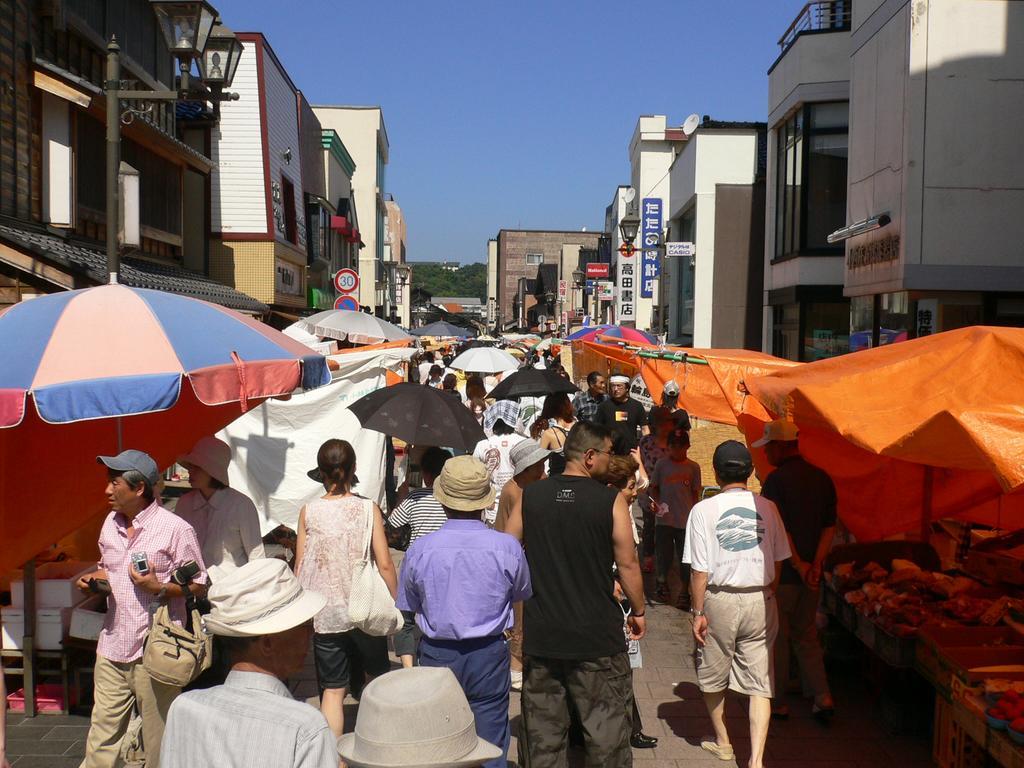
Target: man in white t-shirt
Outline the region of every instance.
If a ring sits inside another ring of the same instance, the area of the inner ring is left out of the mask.
[[[750,452],[738,441],[726,441],[717,447],[712,462],[721,493],[694,506],[689,515],[682,561],[691,565],[691,596],[698,682],[714,727],[716,739],[702,742],[701,747],[723,761],[735,758],[724,720],[725,691],[730,688],[749,697],[751,749],[750,768],[761,768],[770,718],[774,683],[772,671],[773,646],[778,630],[778,612],[774,594],[783,561],[791,556],[787,534],[774,503],[747,490],[747,482],[753,468]]]

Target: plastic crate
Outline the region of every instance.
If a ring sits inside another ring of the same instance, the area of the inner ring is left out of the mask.
[[[953,750],[952,727],[952,712],[951,703],[942,697],[936,695],[933,725],[932,758],[937,768],[954,768],[955,756]]]
[[[916,639],[912,637],[903,638],[893,635],[876,625],[874,629],[874,650],[879,657],[890,666],[897,668],[909,668],[914,666]]]
[[[988,748],[989,754],[993,761],[1004,768],[1024,768],[1024,749],[1013,742],[1009,735],[1005,732],[997,731],[989,731]]]
[[[855,634],[868,648],[873,649],[875,646],[875,641],[876,625],[870,618],[858,612],[856,615],[856,625]]]
[[[63,690],[61,685],[48,683],[44,684],[37,684],[35,688],[36,694],[36,707],[39,712],[60,712],[65,711]],[[7,702],[11,712],[25,712],[24,687],[13,692],[7,696]]]

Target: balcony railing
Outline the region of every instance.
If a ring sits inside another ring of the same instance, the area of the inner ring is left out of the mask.
[[[781,49],[784,53],[795,41],[799,35],[808,32],[848,31],[851,27],[851,18],[852,0],[817,0],[813,2],[808,2],[799,13],[778,42]]]

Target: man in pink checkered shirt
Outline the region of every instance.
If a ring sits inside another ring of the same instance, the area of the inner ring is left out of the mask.
[[[175,622],[182,623],[185,614],[184,597],[187,590],[169,581],[172,571],[194,559],[202,570],[191,589],[201,595],[207,577],[194,528],[156,502],[154,489],[161,477],[155,460],[139,450],[127,450],[114,457],[101,456],[96,459],[108,468],[107,494],[112,510],[103,524],[99,537],[100,569],[80,579],[78,587],[89,591],[92,579],[106,579],[110,589],[106,619],[98,641],[94,680],[94,703],[83,768],[112,768],[118,761],[120,743],[127,730],[134,704],[140,711],[147,768],[158,768],[160,749],[168,708],[181,689],[151,679],[142,665],[143,645],[150,623],[149,605],[167,599]],[[144,553],[149,572],[141,573],[131,558]]]

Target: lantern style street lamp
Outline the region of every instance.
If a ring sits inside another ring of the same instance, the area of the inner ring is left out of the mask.
[[[631,206],[626,215],[619,223],[619,228],[621,236],[624,242],[631,245],[634,241],[637,235],[640,224],[640,219],[636,212],[635,207]]]
[[[121,78],[120,49],[115,37],[111,37],[107,50],[106,75],[104,85],[106,104],[106,253],[110,283],[116,283],[119,269],[121,224],[119,190],[121,126],[151,112],[155,102],[199,101],[213,103],[216,109],[221,101],[238,100],[238,94],[222,90],[230,85],[240,58],[242,46],[230,30],[220,25],[215,38],[211,35],[218,17],[216,9],[205,0],[176,1],[166,0],[149,0],[168,48],[179,62],[179,79],[174,90],[131,90]],[[197,59],[202,77],[198,83],[190,83],[192,64]],[[122,105],[122,101],[139,102],[141,106]],[[211,56],[205,56],[209,47]]]
[[[243,47],[233,32],[218,21],[214,26],[207,40],[206,48],[198,62],[201,76],[204,83],[213,88],[229,88],[232,82],[240,60]]]
[[[150,4],[158,20],[162,34],[169,50],[177,58],[190,60],[199,58],[204,51],[217,14],[214,8],[204,0],[194,0],[190,2],[167,0],[151,0]]]

